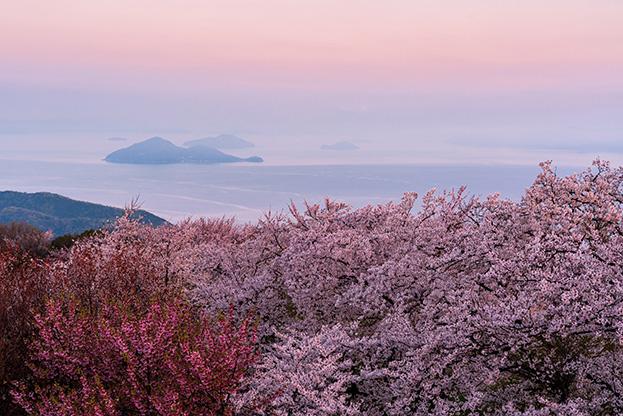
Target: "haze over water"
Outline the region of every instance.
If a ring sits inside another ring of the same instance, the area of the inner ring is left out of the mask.
[[[268,212],[284,212],[291,201],[301,205],[305,202],[318,203],[327,197],[346,202],[356,207],[399,200],[404,192],[424,193],[433,187],[450,190],[466,185],[470,193],[483,196],[500,191],[503,196],[518,199],[539,170],[536,164],[494,164],[477,160],[461,164],[444,159],[441,163],[432,163],[416,150],[401,154],[370,150],[359,150],[351,152],[334,152],[305,147],[289,151],[262,145],[234,153],[241,155],[260,154],[267,158],[266,164],[200,165],[126,165],[105,163],[101,159],[107,152],[128,144],[120,141],[90,140],[91,147],[75,146],[86,139],[61,139],[42,141],[38,138],[24,136],[4,151],[0,166],[0,188],[29,192],[45,191],[58,193],[77,199],[118,206],[123,206],[138,197],[146,209],[172,222],[191,216],[234,216],[240,221],[253,221]],[[35,146],[30,142],[54,144],[50,146]],[[565,167],[561,172],[568,172],[573,168]],[[420,163],[403,163],[414,159]]]

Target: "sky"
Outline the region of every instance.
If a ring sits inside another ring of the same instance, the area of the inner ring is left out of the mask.
[[[343,140],[401,149],[426,148],[470,154],[487,151],[494,160],[496,155],[540,149],[545,152],[570,151],[587,155],[623,153],[623,1],[618,0],[106,0],[4,0],[0,12],[0,140],[14,140],[22,135],[34,135],[46,141],[65,134],[102,137],[119,134],[138,138],[150,134],[187,138],[227,132],[281,144],[312,142],[318,144]]]

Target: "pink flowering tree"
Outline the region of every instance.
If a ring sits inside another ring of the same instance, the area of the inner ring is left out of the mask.
[[[5,242],[5,244],[0,243],[0,414],[9,416],[22,414],[11,398],[10,393],[14,381],[27,377],[29,373],[26,363],[28,358],[27,347],[29,341],[35,330],[34,321],[34,315],[43,309],[43,303],[49,287],[48,277],[48,267],[44,261],[32,258],[30,254],[22,249],[18,245]]]
[[[50,258],[44,276],[48,286],[47,296],[39,298],[39,313],[30,317],[29,325],[34,329],[28,348],[28,361],[25,356],[20,365],[29,370],[12,391],[14,400],[29,415],[121,415],[130,414],[153,415],[219,415],[232,413],[232,397],[243,384],[250,367],[256,359],[255,324],[244,318],[233,323],[233,311],[225,310],[211,318],[187,302],[184,295],[185,262],[179,257],[184,251],[182,247],[196,245],[194,228],[186,227],[156,229],[122,218],[114,229],[79,241],[67,251]],[[224,230],[227,223],[215,224],[215,229]],[[195,226],[198,230],[209,228],[211,223]]]
[[[31,346],[31,365],[35,380],[35,385],[21,384],[21,388],[14,393],[15,400],[31,415],[85,415],[89,414],[116,415],[136,414],[143,415],[226,415],[232,412],[231,398],[237,391],[255,357],[253,329],[245,323],[235,327],[226,316],[214,323],[196,315],[188,305],[174,301],[165,304],[153,303],[144,315],[129,314],[115,305],[107,305],[96,319],[74,303],[50,302],[44,314],[35,317],[38,336]]]
[[[219,257],[219,267],[198,267],[192,297],[210,311],[226,308],[226,299],[260,314],[264,360],[256,369],[257,391],[273,388],[282,380],[283,397],[274,403],[285,414],[343,414],[345,405],[366,414],[501,414],[605,414],[621,412],[621,304],[623,298],[621,217],[623,169],[611,169],[606,163],[596,162],[592,169],[567,177],[558,177],[548,163],[520,202],[506,201],[494,195],[482,200],[469,197],[464,189],[442,194],[428,193],[414,213],[414,195],[408,194],[401,203],[352,209],[332,202],[292,210],[292,219],[276,218],[257,224],[245,242],[234,247],[206,250],[203,266]],[[331,368],[308,367],[307,378],[293,375],[292,368],[316,356],[322,345],[331,345]],[[341,326],[340,332],[326,338],[326,327]],[[314,390],[323,404],[306,397]],[[241,246],[249,257],[239,260]]]

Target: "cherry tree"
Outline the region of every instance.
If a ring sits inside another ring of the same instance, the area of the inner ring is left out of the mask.
[[[289,215],[269,213],[255,224],[238,224],[230,219],[188,221],[155,229],[123,217],[114,228],[83,239],[65,251],[16,269],[13,253],[0,258],[0,274],[14,278],[23,272],[42,281],[43,292],[25,304],[23,345],[29,354],[29,370],[10,380],[22,380],[14,398],[30,414],[114,414],[132,411],[139,414],[340,415],[602,415],[623,413],[623,318],[623,171],[598,160],[590,169],[565,177],[558,176],[550,163],[541,164],[542,171],[518,202],[495,195],[475,199],[463,188],[443,192],[429,191],[421,199],[409,192],[400,202],[354,208],[335,201],[291,207]],[[3,297],[18,300],[12,293],[5,282]]]
[[[225,305],[214,301],[220,292],[244,308],[252,305],[261,316],[265,357],[288,381],[293,358],[279,353],[289,341],[275,334],[292,331],[314,343],[325,327],[341,324],[349,340],[332,352],[345,358],[330,377],[351,382],[334,395],[335,404],[348,403],[366,414],[540,414],[567,412],[590,414],[621,411],[620,361],[621,245],[621,171],[598,161],[593,168],[577,175],[558,177],[548,163],[542,165],[543,170],[520,202],[504,200],[495,195],[482,200],[469,197],[464,189],[441,194],[427,193],[418,211],[412,212],[415,196],[409,193],[401,203],[352,210],[345,205],[329,202],[323,207],[311,204],[302,212],[292,209],[292,219],[257,225],[256,231],[273,236],[273,250],[264,245],[267,239],[255,239],[270,256],[257,268],[229,269],[227,278],[210,272],[196,278],[195,298],[209,309]],[[315,403],[303,400],[290,403],[290,412],[303,414],[318,411]],[[273,360],[285,360],[276,366]]]

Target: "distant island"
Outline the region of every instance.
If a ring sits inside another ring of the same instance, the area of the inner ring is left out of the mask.
[[[200,139],[188,141],[183,144],[186,146],[191,147],[200,145],[204,145],[210,147],[218,149],[235,149],[250,148],[255,147],[253,143],[246,140],[237,136],[228,134],[224,134],[214,137],[208,137]]]
[[[321,147],[322,151],[323,150],[348,151],[359,150],[359,147],[352,143],[347,141],[341,141],[333,144],[323,145]]]
[[[119,142],[124,142],[128,140],[127,138],[121,137],[111,137],[107,139],[108,141]]]
[[[256,156],[242,158],[224,153],[212,147],[201,145],[186,148],[180,147],[169,141],[159,137],[154,137],[144,141],[116,151],[106,156],[105,161],[113,163],[136,164],[176,164],[180,163],[201,164],[236,163],[237,162],[252,162],[256,163],[263,162],[263,158]]]
[[[74,200],[57,194],[44,192],[34,193],[28,193],[9,191],[0,191],[0,223],[24,222],[46,231],[50,230],[54,235],[77,234],[90,229],[98,229],[113,222],[125,213],[123,209],[92,203]],[[133,217],[139,219],[143,223],[159,226],[168,223],[163,219],[142,209],[133,213]]]

